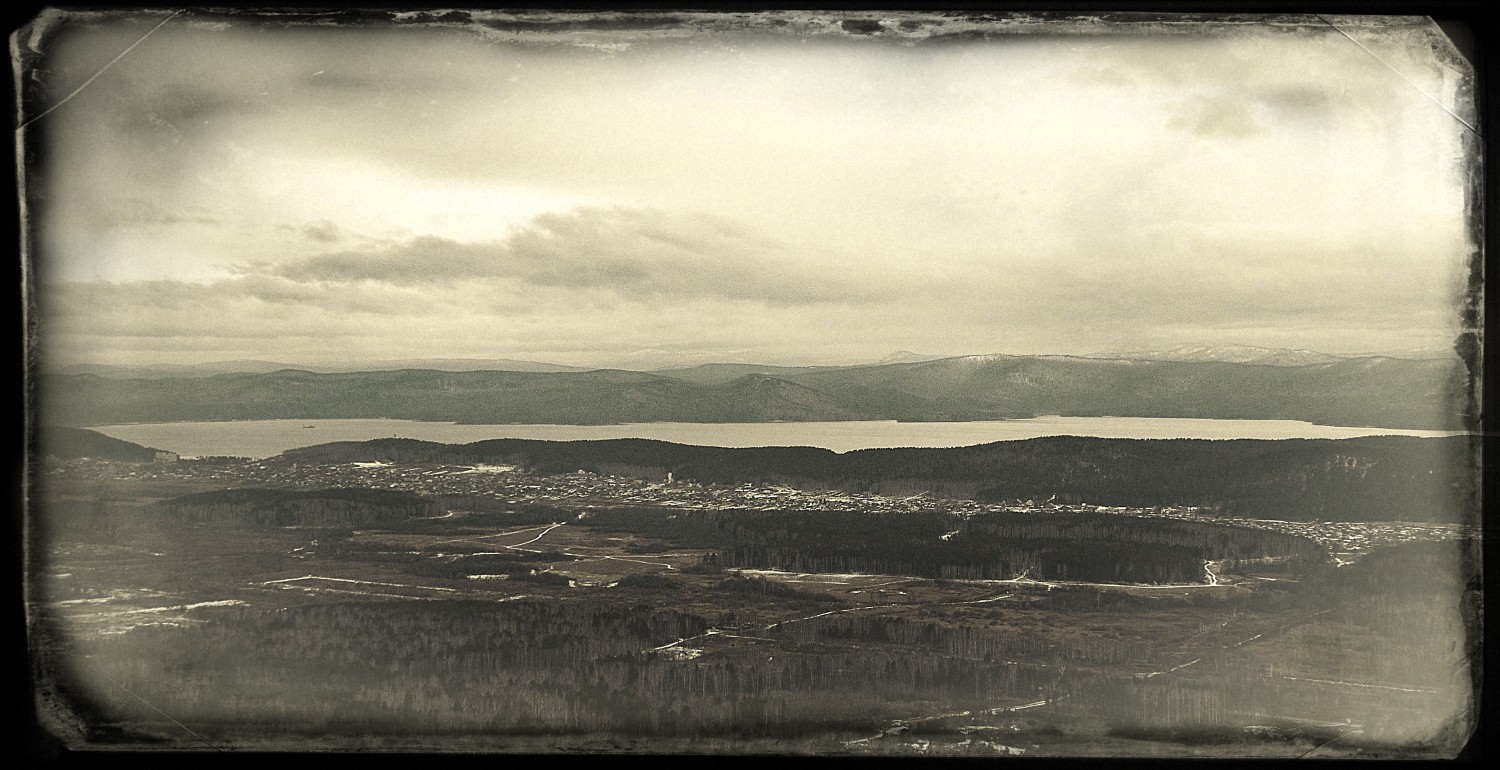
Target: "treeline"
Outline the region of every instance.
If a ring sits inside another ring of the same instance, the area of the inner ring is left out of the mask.
[[[134,500],[90,498],[49,498],[37,503],[31,521],[33,543],[44,544],[61,540],[92,541],[110,541],[121,537],[146,534],[158,534],[163,530],[160,509]]]
[[[462,520],[467,527],[493,525],[506,526],[531,523],[540,524],[557,522],[574,518],[578,513],[551,505],[530,502],[512,503],[506,499],[495,495],[469,494],[435,494],[427,496],[441,511],[460,511],[466,514]]]
[[[1202,582],[1204,560],[1283,556],[1315,562],[1324,558],[1319,545],[1307,539],[1264,530],[1157,519],[1123,518],[1100,514],[989,514],[965,519],[951,514],[824,511],[673,510],[623,508],[598,511],[582,522],[585,526],[670,540],[683,547],[716,549],[719,567],[770,568],[807,572],[896,574],[949,579],[1008,579],[1025,573],[1035,579],[1130,583]]]
[[[1477,509],[1477,437],[1428,438],[1385,436],[1342,439],[1234,440],[1141,440],[1061,436],[943,449],[875,449],[840,453],[808,447],[719,448],[637,439],[565,442],[501,439],[457,445],[402,439],[334,443],[291,450],[282,455],[288,461],[335,463],[365,461],[517,464],[542,474],[584,470],[660,480],[670,471],[676,479],[719,484],[761,483],[903,495],[926,491],[943,496],[994,502],[1031,500],[1133,507],[1199,506],[1236,516],[1290,520],[1467,522]]]
[[[794,587],[783,582],[771,580],[764,577],[734,574],[714,585],[715,590],[736,593],[787,599],[793,599],[823,602],[839,602],[838,598],[829,593],[810,591]]]
[[[231,521],[259,525],[329,527],[389,524],[438,515],[443,511],[436,501],[414,494],[390,490],[359,488],[335,488],[310,491],[256,488],[233,488],[183,496],[161,502],[158,509],[174,520],[189,522]]]

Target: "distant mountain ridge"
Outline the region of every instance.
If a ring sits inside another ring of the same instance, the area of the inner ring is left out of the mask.
[[[1088,358],[1190,362],[1216,362],[1282,366],[1298,366],[1334,363],[1345,359],[1339,356],[1303,349],[1267,348],[1243,345],[1221,345],[1217,346],[1181,346],[1165,350],[1088,354]]]
[[[1164,349],[1095,352],[1083,354],[1010,354],[1002,353],[959,355],[918,353],[907,350],[897,350],[875,361],[852,361],[841,363],[798,363],[764,364],[738,356],[714,357],[705,353],[686,353],[649,349],[617,356],[615,363],[583,366],[509,358],[441,358],[358,360],[335,363],[303,364],[254,359],[237,359],[188,364],[139,364],[133,365],[82,363],[44,369],[42,374],[92,374],[104,377],[160,379],[234,373],[269,373],[286,369],[326,373],[389,371],[408,369],[446,371],[582,372],[610,369],[652,373],[695,380],[725,380],[731,372],[737,375],[795,370],[844,369],[956,359],[1042,358],[1237,363],[1280,366],[1296,366],[1344,361],[1359,358],[1387,358],[1422,361],[1453,360],[1458,356],[1451,347],[1437,346],[1352,355],[1335,355],[1313,350],[1232,345],[1187,345]]]
[[[425,369],[321,374],[301,369],[160,379],[113,379],[91,374],[43,376],[37,387],[45,416],[51,423],[68,425],[255,419],[385,418],[474,423],[600,424],[632,422],[740,422],[860,420],[955,421],[1025,418],[1040,415],[1302,420],[1315,423],[1374,427],[1455,429],[1466,427],[1467,379],[1457,362],[1364,358],[1295,366],[1031,356],[986,355],[866,366],[782,367],[723,363],[651,373],[609,369],[572,372],[448,371]]]
[[[1346,356],[1341,356],[1305,349],[1271,348],[1246,345],[1186,345],[1168,349],[1122,352],[1096,352],[1081,357],[1104,359],[1238,363],[1277,366],[1300,366],[1330,363],[1361,358],[1389,358],[1405,360],[1453,360],[1457,355],[1451,347],[1430,347]]]
[[[332,365],[293,364],[269,361],[243,359],[181,365],[169,364],[134,365],[76,364],[50,370],[49,374],[75,375],[90,374],[111,378],[163,379],[185,377],[204,377],[220,374],[243,373],[269,373],[286,370],[297,370],[321,373],[335,373],[421,369],[444,371],[511,371],[536,372],[588,371],[589,368],[513,359],[408,359],[350,362]]]
[[[879,365],[897,363],[909,363],[920,362],[952,357],[947,355],[934,355],[917,353],[910,351],[903,350],[894,352],[880,359],[876,364]]]

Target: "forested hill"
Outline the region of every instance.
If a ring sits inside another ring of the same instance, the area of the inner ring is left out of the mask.
[[[39,432],[38,445],[41,454],[61,459],[88,458],[126,462],[149,462],[154,459],[158,450],[138,444],[104,435],[92,430],[73,428],[44,428]]]
[[[772,367],[716,365],[653,373],[610,370],[551,372],[405,370],[322,374],[300,370],[157,379],[106,378],[91,374],[45,375],[39,383],[44,413],[51,424],[82,425],[139,422],[262,419],[384,418],[481,423],[597,424],[627,422],[745,422],[891,419],[913,421],[986,420],[1046,415],[1301,420],[1324,424],[1405,428],[1460,428],[1465,423],[1467,378],[1457,362],[1362,358],[1294,367],[1214,362],[1106,360],[1055,356],[968,356],[935,360],[852,367]]]
[[[992,501],[1027,500],[1130,506],[1192,505],[1216,508],[1225,514],[1289,520],[1398,520],[1460,522],[1473,509],[1474,474],[1470,437],[1424,438],[1386,436],[1348,439],[1242,440],[1156,440],[1050,437],[947,449],[874,449],[843,453],[804,447],[716,448],[637,439],[566,442],[502,439],[457,445],[402,439],[334,443],[291,450],[280,461],[335,463],[367,461],[516,464],[543,474],[583,470],[662,480],[670,471],[676,479],[723,484],[750,482],[906,495],[926,491],[942,496]]]

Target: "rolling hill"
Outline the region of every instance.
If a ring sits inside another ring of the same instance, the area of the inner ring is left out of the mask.
[[[64,459],[87,458],[125,462],[151,462],[159,450],[101,434],[95,431],[76,428],[57,427],[41,429],[37,441],[41,455]]]
[[[1285,520],[1393,520],[1461,522],[1476,509],[1472,437],[1421,438],[1392,436],[1345,439],[1251,440],[1138,440],[1059,436],[945,449],[874,449],[840,453],[809,447],[718,448],[639,439],[557,442],[503,438],[460,445],[401,439],[332,443],[287,451],[277,461],[313,463],[386,462],[519,465],[543,474],[583,470],[661,480],[670,471],[676,479],[732,485],[748,482],[903,495],[929,491],[941,496],[992,501],[1035,499],[1126,506],[1200,505],[1234,515]]]

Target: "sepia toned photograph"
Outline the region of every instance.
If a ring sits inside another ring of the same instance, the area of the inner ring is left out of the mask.
[[[1472,41],[1429,16],[971,12],[337,10],[45,9],[11,32],[27,391],[23,586],[32,693],[39,726],[65,751],[758,755],[829,757],[1451,759],[1479,729],[1482,668],[1483,139]]]

